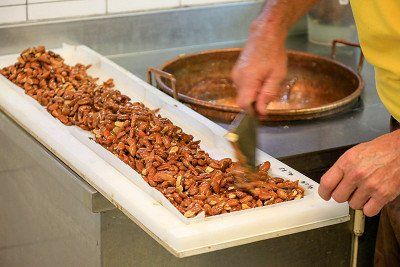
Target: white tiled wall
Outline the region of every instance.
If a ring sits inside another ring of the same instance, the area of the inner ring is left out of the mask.
[[[13,6],[1,6],[0,9],[0,23],[13,23],[26,21],[26,9],[24,5],[17,5]]]
[[[3,6],[20,5],[24,5],[26,4],[26,0],[0,0],[0,7]]]
[[[181,5],[183,6],[200,5],[210,4],[232,2],[237,2],[241,0],[221,0],[217,1],[213,0],[181,0]]]
[[[147,0],[143,1],[127,0],[108,0],[108,12],[112,13],[121,12],[135,11],[142,10],[156,9],[167,8],[179,7],[180,5],[180,1],[178,0]]]
[[[57,2],[66,1],[64,0],[27,0],[28,5],[29,4],[34,3],[38,3],[53,2]]]
[[[204,5],[231,2],[244,1],[253,1],[251,0],[0,0],[0,25],[7,24],[14,24],[23,22],[49,20],[55,19],[79,17],[98,15],[106,15],[110,14],[131,12],[147,10],[162,9],[185,7],[195,5]]]
[[[34,4],[28,4],[28,20],[36,20],[49,19],[71,17],[86,16],[91,15],[106,14],[106,0],[72,0],[70,1],[66,1],[46,2]]]

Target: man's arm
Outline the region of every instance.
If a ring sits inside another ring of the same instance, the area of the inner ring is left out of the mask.
[[[285,77],[287,60],[285,48],[285,41],[289,30],[291,26],[315,4],[319,0],[304,0],[300,1],[288,0],[267,0],[262,12],[258,17],[251,25],[249,33],[249,38],[236,64],[232,73],[233,80],[238,90],[237,102],[240,107],[247,108],[252,102],[256,101],[256,106],[259,113],[265,114],[267,104],[279,96],[280,84]]]
[[[233,71],[233,79],[238,89],[238,104],[245,109],[251,103],[257,100],[257,108],[260,113],[265,113],[266,104],[279,95],[279,86],[286,74],[286,54],[284,43],[289,29],[317,0],[271,0],[266,2],[263,12],[251,25],[249,39]],[[400,195],[400,129],[368,142],[357,145],[346,152],[323,176],[320,181],[319,194],[325,200],[332,198],[338,202],[349,202],[349,206],[354,209],[363,209],[365,216],[375,216],[383,206]]]

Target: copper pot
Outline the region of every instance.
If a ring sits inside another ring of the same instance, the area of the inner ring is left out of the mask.
[[[364,83],[360,75],[364,58],[361,52],[358,68],[358,73],[338,61],[334,60],[336,52],[336,44],[340,43],[356,47],[360,45],[336,39],[332,44],[332,59],[308,53],[295,51],[288,51],[288,71],[287,80],[297,79],[289,94],[285,96],[280,100],[272,103],[268,106],[268,115],[260,118],[263,121],[279,121],[311,119],[331,115],[344,110],[356,103],[364,87]],[[235,104],[236,89],[230,78],[231,71],[240,53],[240,48],[210,50],[195,54],[181,55],[174,59],[165,63],[160,70],[152,68],[148,69],[147,78],[151,84],[153,73],[158,88],[182,102],[187,104],[196,111],[211,119],[227,122],[231,121],[241,109]]]

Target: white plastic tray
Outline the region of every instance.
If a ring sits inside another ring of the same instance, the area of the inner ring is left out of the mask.
[[[19,88],[0,75],[0,108],[20,125],[114,204],[130,218],[172,253],[179,257],[183,257],[288,234],[299,232],[342,222],[349,220],[349,211],[347,203],[339,204],[333,201],[327,202],[320,199],[317,194],[318,184],[263,152],[257,151],[259,162],[271,161],[271,174],[292,180],[300,179],[300,183],[306,190],[306,196],[302,199],[269,206],[205,218],[201,216],[191,219],[186,219],[161,195],[141,180],[140,176],[100,146],[89,140],[88,134],[75,127],[68,127],[56,120],[42,107]],[[116,88],[136,101],[142,102],[152,109],[159,108],[161,115],[167,117],[186,132],[191,134],[197,139],[202,140],[201,147],[214,158],[233,157],[233,152],[229,144],[223,137],[226,130],[159,91],[104,57],[84,46],[73,46],[65,45],[61,48],[53,50],[62,55],[68,64],[80,63],[93,65],[89,73],[104,80],[113,77]],[[14,63],[18,55],[0,56],[0,68]]]

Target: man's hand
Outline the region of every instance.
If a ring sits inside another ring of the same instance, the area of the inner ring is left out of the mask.
[[[256,110],[263,116],[266,112],[267,103],[275,100],[279,97],[281,88],[280,84],[286,75],[287,59],[286,53],[284,45],[285,36],[271,32],[264,32],[265,30],[257,26],[257,20],[253,25],[250,31],[249,40],[243,50],[232,72],[232,78],[238,89],[237,104],[245,110],[251,103],[256,102]]]
[[[249,38],[232,72],[232,78],[238,90],[237,99],[237,103],[241,108],[246,109],[255,101],[257,110],[260,114],[266,114],[266,108],[268,103],[276,99],[280,94],[282,80],[285,78],[287,60],[285,48],[285,40],[290,27],[315,4],[318,0],[304,0],[300,1],[286,0],[267,0],[264,9],[256,20],[252,23],[249,34]]]
[[[348,201],[351,208],[356,209],[363,209],[365,216],[373,216],[379,213],[383,206],[395,199],[400,193],[400,130],[384,135],[369,142],[360,144],[347,151],[331,168],[321,179],[319,190],[319,194],[323,199],[328,200],[332,197],[335,200],[340,203]]]

